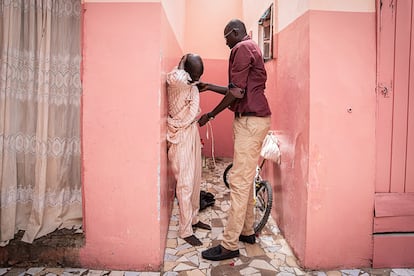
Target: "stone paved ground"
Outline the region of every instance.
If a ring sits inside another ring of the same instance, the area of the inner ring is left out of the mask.
[[[196,236],[203,242],[203,246],[195,247],[191,246],[177,236],[178,228],[178,217],[179,209],[175,200],[169,228],[166,251],[165,253],[163,271],[159,272],[111,271],[90,270],[83,268],[47,268],[43,267],[19,268],[0,268],[0,275],[16,275],[23,276],[29,275],[50,276],[58,275],[73,276],[98,276],[102,275],[123,276],[192,276],[246,275],[253,276],[259,275],[298,276],[304,275],[314,276],[366,276],[370,275],[387,276],[414,276],[414,268],[408,269],[389,268],[385,269],[374,269],[364,268],[327,271],[306,271],[298,265],[297,260],[289,246],[280,232],[274,220],[270,218],[267,224],[257,239],[256,244],[246,244],[239,242],[241,257],[223,261],[209,261],[201,258],[201,252],[207,248],[218,244],[222,238],[223,227],[225,223],[229,207],[229,192],[222,182],[222,173],[230,160],[217,160],[214,167],[211,162],[203,171],[203,178],[202,189],[214,193],[216,200],[215,205],[200,212],[201,220],[213,226],[211,231],[197,229]]]

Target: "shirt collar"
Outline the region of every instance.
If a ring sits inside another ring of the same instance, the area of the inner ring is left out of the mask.
[[[247,35],[244,37],[243,38],[241,41],[243,41],[251,39],[249,35]]]

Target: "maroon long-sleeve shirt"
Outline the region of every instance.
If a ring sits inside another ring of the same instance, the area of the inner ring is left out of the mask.
[[[232,111],[240,113],[250,113],[255,116],[262,117],[270,116],[271,112],[266,98],[264,94],[267,77],[263,59],[260,49],[256,43],[247,35],[238,43],[233,47],[230,54],[228,71],[229,77],[229,82],[240,88],[245,90],[244,97],[240,99],[238,99],[229,107]]]

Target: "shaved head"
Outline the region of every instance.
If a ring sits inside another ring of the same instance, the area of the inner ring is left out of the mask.
[[[224,29],[224,38],[226,39],[226,43],[231,50],[238,42],[242,41],[247,34],[245,25],[241,20],[237,19],[233,19],[229,21]]]
[[[192,81],[198,81],[203,73],[204,72],[204,68],[202,60],[200,56],[199,55],[191,53],[187,55],[187,57],[186,61],[184,65],[184,70],[189,73],[192,79]]]
[[[238,29],[241,34],[241,35],[245,36],[247,34],[245,25],[241,20],[237,19],[233,19],[229,21],[225,28],[225,33],[229,32],[232,29]]]

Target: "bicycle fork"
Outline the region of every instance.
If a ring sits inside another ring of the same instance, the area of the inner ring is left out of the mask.
[[[260,167],[258,164],[256,167],[256,173],[253,182],[253,194],[254,204],[256,204],[257,198],[256,191],[256,187],[262,180],[260,173],[264,164],[266,159],[263,159],[261,162]]]

